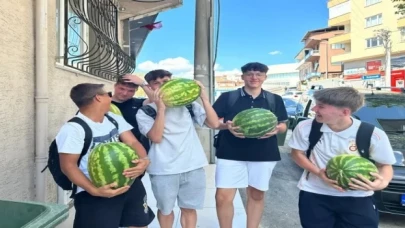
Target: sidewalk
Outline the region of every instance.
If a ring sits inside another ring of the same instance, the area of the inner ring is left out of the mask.
[[[206,177],[207,185],[205,201],[205,206],[203,210],[197,211],[198,217],[197,227],[202,228],[219,228],[216,211],[215,204],[215,165],[210,165],[205,168],[206,170]],[[242,200],[238,191],[237,191],[234,202],[235,213],[233,223],[233,228],[242,228],[246,227],[246,213],[243,204]],[[157,215],[156,201],[153,195],[150,184],[149,176],[145,175],[142,180],[146,189],[148,197],[148,204]],[[69,218],[63,223],[56,228],[73,228],[74,208],[71,208],[70,211]],[[180,211],[178,207],[174,208],[175,216],[175,222],[173,228],[181,228],[180,219]],[[156,217],[155,219],[147,228],[160,228]]]

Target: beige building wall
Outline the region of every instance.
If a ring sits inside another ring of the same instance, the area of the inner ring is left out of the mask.
[[[14,1],[4,1],[0,8],[0,27],[4,29],[0,37],[0,83],[2,90],[0,100],[4,108],[0,113],[0,128],[3,132],[0,136],[0,199],[17,200],[35,200],[35,182],[34,178],[35,172],[35,122],[35,102],[34,98],[35,78],[35,36],[34,23],[35,19],[34,8],[35,1],[19,1],[17,8]],[[56,1],[48,1],[48,43],[49,47],[48,70],[49,108],[48,115],[49,121],[48,142],[51,143],[62,124],[74,115],[77,109],[69,97],[70,88],[79,83],[87,82],[94,83],[105,83],[108,90],[112,89],[112,82],[79,73],[74,73],[60,65],[56,64],[55,58],[57,54],[56,15]],[[51,176],[47,170],[47,200],[55,202],[57,189]]]

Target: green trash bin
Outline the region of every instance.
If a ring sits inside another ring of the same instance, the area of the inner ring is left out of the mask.
[[[69,213],[69,209],[67,205],[51,204],[45,203],[12,201],[0,200],[0,227],[3,228],[53,228],[63,222],[68,217]]]

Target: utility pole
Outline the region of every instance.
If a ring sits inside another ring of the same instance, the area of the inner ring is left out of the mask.
[[[391,50],[392,46],[391,35],[391,31],[384,29],[380,29],[376,31],[376,37],[382,41],[384,49],[385,49],[385,87],[391,87]]]
[[[210,50],[212,47],[211,33],[212,29],[210,27],[212,24],[210,19],[211,15],[211,0],[196,0],[195,25],[195,38],[194,61],[194,78],[199,81],[203,84],[209,96],[211,103],[213,100],[212,81],[213,73],[213,66],[211,57],[213,52]],[[213,130],[205,128],[197,128],[197,132],[199,136],[205,152],[210,163],[213,163],[214,159],[213,144],[213,137],[214,135]]]

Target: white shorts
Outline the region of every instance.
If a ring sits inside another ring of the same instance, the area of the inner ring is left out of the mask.
[[[269,182],[274,168],[277,162],[254,162],[238,161],[221,159],[217,159],[216,166],[216,175],[215,179],[217,188],[245,188],[250,186],[261,191],[267,191],[269,188]]]

